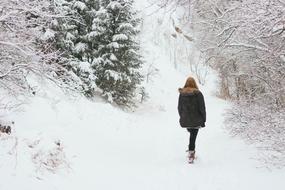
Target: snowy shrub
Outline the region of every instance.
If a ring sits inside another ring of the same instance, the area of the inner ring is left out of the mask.
[[[60,141],[53,141],[45,139],[40,139],[36,140],[29,138],[22,138],[12,135],[2,134],[0,131],[0,151],[1,163],[6,163],[1,165],[1,170],[8,172],[14,172],[20,169],[22,173],[23,172],[36,177],[40,179],[49,173],[55,174],[61,172],[68,172],[70,169],[70,163],[65,153],[64,147]]]
[[[63,145],[60,141],[56,141],[55,143],[49,142],[49,144],[44,144],[41,140],[37,140],[30,144],[29,143],[29,148],[33,149],[32,150],[32,160],[36,168],[36,171],[40,173],[44,173],[46,171],[50,172],[55,173],[59,170],[67,170],[70,168],[69,163],[65,154]]]
[[[5,163],[6,167],[10,168],[14,168],[17,163],[16,164],[17,158],[17,153],[18,139],[11,135],[3,134],[2,135],[0,131],[0,151],[1,163]],[[3,166],[1,166],[1,171],[3,168]]]
[[[55,17],[59,17],[61,16],[54,11],[54,2],[45,0],[2,0],[0,4],[0,88],[10,96],[17,97],[20,95],[26,95],[35,93],[29,83],[28,79],[32,74],[45,79],[50,79],[57,83],[61,79],[69,80],[70,75],[58,64],[59,60],[59,52],[53,48],[53,39],[56,33],[47,27],[53,22]],[[15,98],[12,104],[17,104],[21,103]],[[1,94],[1,98],[7,96],[2,94]],[[1,103],[0,104],[6,104],[5,102]]]
[[[140,102],[142,103],[148,100],[149,96],[149,95],[146,91],[144,87],[143,86],[138,89],[138,93],[140,96]]]
[[[284,115],[285,109],[281,110],[277,112],[268,107],[244,103],[244,104],[239,103],[232,106],[232,108],[227,112],[226,117],[226,123],[232,135],[237,135],[242,137],[249,142],[254,144],[260,151],[261,157],[258,158],[265,164],[268,166],[273,166],[278,168],[285,167],[284,161],[285,157],[285,144],[284,127],[285,119]]]

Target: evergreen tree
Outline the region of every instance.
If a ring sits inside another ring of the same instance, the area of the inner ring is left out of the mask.
[[[100,0],[101,9],[97,11],[95,19],[93,21],[93,27],[92,38],[98,42],[98,54],[97,58],[94,62],[94,66],[96,77],[96,84],[103,91],[103,95],[107,97],[109,101],[113,101],[119,105],[129,106],[132,105],[136,90],[142,79],[142,77],[138,70],[141,66],[142,62],[139,53],[139,45],[136,38],[139,31],[137,28],[139,21],[136,17],[136,12],[132,10],[133,0]]]
[[[115,102],[119,105],[127,106],[131,106],[138,86],[143,78],[138,70],[141,66],[142,62],[139,53],[139,45],[137,42],[137,36],[138,32],[137,26],[140,21],[136,16],[136,12],[133,9],[133,0],[65,0],[61,7],[68,17],[58,19],[58,23],[54,23],[54,27],[57,32],[56,37],[57,47],[62,50],[66,59],[65,66],[76,74],[83,83],[84,93],[89,96],[93,96],[96,91],[99,92],[111,102]]]
[[[92,64],[94,59],[97,55],[98,44],[93,38],[89,38],[92,32],[92,27],[96,12],[99,8],[99,0],[64,0],[61,6],[61,10],[65,12],[66,18],[59,18],[53,27],[56,31],[56,37],[57,47],[63,51],[63,55],[66,59],[64,66],[75,73],[79,77],[83,83],[82,85],[84,93],[88,96],[92,96],[96,89],[96,85],[95,81],[96,77],[93,69],[92,68]]]

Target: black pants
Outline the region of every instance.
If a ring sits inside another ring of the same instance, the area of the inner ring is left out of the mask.
[[[187,128],[187,130],[190,134],[189,143],[188,150],[190,151],[194,151],[195,149],[195,145],[196,139],[199,129],[193,129]]]

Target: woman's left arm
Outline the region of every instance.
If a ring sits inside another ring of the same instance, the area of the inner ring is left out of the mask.
[[[202,115],[204,122],[206,122],[206,111],[204,97],[202,93],[200,92],[198,95],[199,109],[199,110]]]

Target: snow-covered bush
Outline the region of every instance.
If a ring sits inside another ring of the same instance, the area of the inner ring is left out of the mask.
[[[44,144],[41,140],[37,140],[32,143],[29,144],[29,148],[32,149],[32,161],[34,164],[37,172],[42,173],[46,172],[44,171],[48,171],[54,173],[55,173],[59,170],[67,170],[70,168],[69,163],[65,154],[63,144],[59,141],[57,141],[53,143],[49,142],[48,144]]]
[[[17,170],[21,170],[21,172],[26,172],[30,175],[36,175],[37,178],[40,178],[44,176],[49,173],[68,172],[71,168],[69,159],[66,154],[64,146],[60,140],[53,141],[50,137],[46,138],[40,138],[35,139],[31,137],[27,137],[25,138],[17,136],[17,132],[10,135],[4,134],[0,132],[0,152],[1,162],[6,164],[1,165],[1,170],[5,171],[9,173],[9,171],[14,172]]]
[[[232,135],[237,135],[242,137],[252,143],[260,150],[261,156],[259,159],[263,162],[268,166],[273,166],[278,168],[285,167],[284,161],[285,157],[285,144],[284,127],[285,119],[284,115],[285,109],[277,111],[272,111],[270,106],[264,104],[263,107],[255,104],[239,103],[235,103],[230,110],[229,109],[226,115],[226,123],[231,132]]]
[[[27,80],[31,74],[44,78],[54,79],[55,74],[60,74],[66,78],[61,72],[66,73],[57,63],[58,61],[58,51],[52,47],[52,42],[48,40],[55,36],[52,31],[48,29],[49,24],[53,21],[55,17],[60,17],[60,15],[54,12],[54,2],[45,0],[2,0],[0,3],[0,87],[7,95],[16,97],[19,95],[35,93]],[[14,99],[13,105],[16,101]],[[2,93],[1,96],[5,96]],[[2,104],[6,104],[4,101]]]

